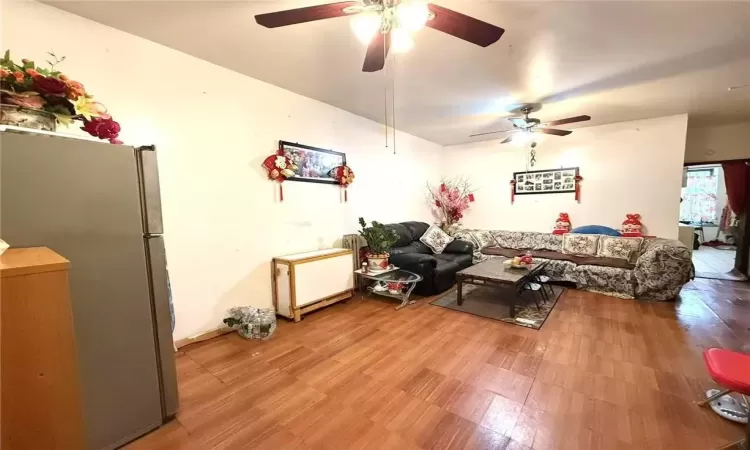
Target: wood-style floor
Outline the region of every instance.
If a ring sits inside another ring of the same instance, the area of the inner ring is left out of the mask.
[[[750,284],[698,279],[686,286],[678,303],[657,303],[625,300],[574,290],[566,290],[541,330],[537,331],[432,306],[427,298],[397,313],[392,302],[382,298],[357,298],[312,314],[298,324],[281,321],[274,337],[266,342],[246,341],[233,334],[184,348],[177,356],[181,409],[175,421],[129,446],[133,449],[507,449],[710,449],[742,437],[743,428],[691,403],[713,385],[705,372],[700,351],[705,347],[717,346],[739,350],[750,341]]]

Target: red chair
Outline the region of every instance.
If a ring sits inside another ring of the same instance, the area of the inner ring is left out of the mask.
[[[704,406],[730,393],[735,392],[741,394],[746,405],[749,405],[747,396],[750,395],[750,355],[735,352],[723,349],[715,348],[711,348],[704,351],[703,356],[708,371],[714,381],[724,389],[717,393],[699,402],[698,406]],[[745,449],[750,441],[750,422],[745,429],[745,438],[720,448],[727,449],[739,444],[744,444]]]

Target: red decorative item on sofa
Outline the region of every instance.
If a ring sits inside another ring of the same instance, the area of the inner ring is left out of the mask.
[[[345,165],[344,165],[333,168],[329,173],[329,177],[330,176],[336,180],[344,190],[344,201],[347,202],[348,200],[347,188],[354,181],[355,177],[354,173],[351,168]]]
[[[623,223],[621,229],[622,236],[627,237],[643,237],[643,226],[640,221],[641,217],[639,214],[635,213],[636,214],[627,214],[626,219]]]
[[[570,232],[571,226],[569,215],[566,213],[561,213],[556,221],[554,230],[552,234],[559,235],[565,234]]]
[[[279,183],[280,201],[283,201],[283,190],[281,183],[287,179],[295,176],[295,171],[297,167],[292,160],[285,156],[283,150],[279,149],[276,153],[266,158],[262,165],[267,171],[268,179]]]

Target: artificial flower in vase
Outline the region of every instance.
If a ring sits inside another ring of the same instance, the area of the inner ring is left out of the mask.
[[[432,208],[441,229],[451,236],[460,230],[461,226],[460,221],[464,216],[464,214],[469,208],[471,203],[475,201],[473,190],[467,180],[462,178],[454,180],[443,179],[438,187],[433,187],[428,184],[428,202]]]
[[[118,137],[121,127],[108,113],[103,105],[93,100],[93,96],[87,92],[82,84],[69,78],[55,67],[66,59],[59,58],[53,53],[48,53],[53,61],[47,61],[50,67],[37,67],[33,61],[22,59],[19,65],[10,58],[10,51],[6,51],[5,55],[0,61],[0,124],[49,131],[56,131],[58,125],[69,126],[76,122],[83,123],[81,129],[98,138],[114,144],[122,144]]]

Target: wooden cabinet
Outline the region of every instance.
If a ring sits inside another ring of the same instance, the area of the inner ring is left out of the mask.
[[[70,301],[68,290],[68,261],[48,248],[29,248],[25,249],[10,249],[0,256],[0,291],[2,295],[0,307],[0,378],[2,382],[0,396],[2,414],[1,445],[3,449],[22,450],[28,449],[71,450],[83,449],[85,445],[79,381]]]
[[[340,248],[334,248],[273,258],[272,264],[273,300],[277,314],[299,321],[302,315],[315,310],[349,298],[353,295],[354,281],[352,266],[353,255],[351,250]]]

